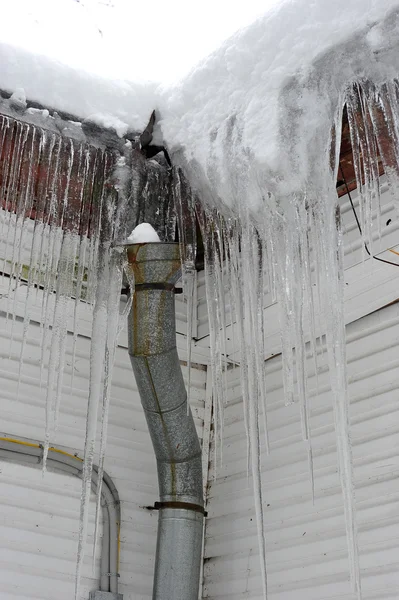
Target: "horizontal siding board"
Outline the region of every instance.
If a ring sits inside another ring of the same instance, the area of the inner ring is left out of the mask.
[[[281,355],[265,362],[271,453],[267,457],[263,443],[261,455],[266,540],[270,598],[278,600],[334,600],[338,599],[355,600],[355,595],[351,592],[342,498],[338,474],[332,401],[325,354],[318,355],[319,373],[317,391],[313,361],[308,357],[312,444],[314,450],[315,504],[312,503],[306,448],[302,438],[298,403],[285,407],[281,371]],[[399,337],[399,307],[397,303],[347,326],[347,345],[351,425],[359,532],[360,562],[365,600],[393,599],[399,597],[399,515],[398,511],[399,445],[399,365],[396,356]],[[215,465],[212,457],[209,490],[204,579],[204,598],[215,600],[246,598],[253,600],[262,598],[258,545],[253,502],[252,480],[247,474],[246,438],[242,409],[240,368],[228,370],[228,386],[223,435],[223,466]]]

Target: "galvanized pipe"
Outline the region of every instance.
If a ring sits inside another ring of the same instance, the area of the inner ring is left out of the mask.
[[[198,600],[202,547],[204,508],[202,477],[201,450],[191,411],[187,409],[187,396],[176,347],[176,336],[174,287],[180,276],[180,256],[178,244],[164,243],[134,244],[127,247],[128,262],[135,276],[135,292],[129,320],[129,353],[156,456],[160,495],[158,533],[153,592],[153,600]]]

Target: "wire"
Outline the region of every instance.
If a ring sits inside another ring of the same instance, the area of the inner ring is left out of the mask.
[[[35,443],[29,442],[19,439],[7,437],[0,437],[0,441],[4,441],[16,444],[39,449],[43,449],[42,445]],[[76,455],[67,452],[58,448],[54,447],[49,447],[49,452],[52,452],[61,454],[74,459],[83,463],[83,459]]]
[[[362,230],[359,219],[357,215],[351,195],[344,173],[343,168],[341,162],[339,162],[340,171],[350,202],[352,210],[354,214],[357,225],[361,236],[363,235]],[[399,267],[399,264],[378,257],[371,254],[365,241],[364,246],[367,253],[370,257],[378,261],[397,267]]]

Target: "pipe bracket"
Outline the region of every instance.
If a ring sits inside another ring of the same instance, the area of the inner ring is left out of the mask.
[[[197,504],[184,502],[174,501],[167,501],[165,502],[155,502],[153,507],[155,510],[168,509],[182,509],[200,513],[205,517],[209,516],[207,512],[202,506]]]
[[[176,294],[182,294],[183,292],[182,288],[175,288],[174,284],[166,282],[152,282],[148,283],[135,284],[135,293],[142,291],[153,290],[168,291],[173,292]]]
[[[91,591],[89,595],[89,600],[123,600],[123,595],[119,593],[110,592],[102,591]]]

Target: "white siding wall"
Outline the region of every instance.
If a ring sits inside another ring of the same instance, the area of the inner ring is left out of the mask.
[[[75,477],[57,473],[48,472],[44,478],[38,468],[0,461],[0,468],[0,597],[4,600],[72,600],[74,590],[73,575],[76,562],[77,536],[77,516],[79,512],[79,501],[81,489],[81,481]],[[92,577],[89,559],[85,564],[82,582],[82,598],[88,598],[88,591],[95,588],[95,581]],[[94,500],[91,504],[90,523],[90,543],[94,526]],[[88,543],[87,550],[91,557],[92,544]]]
[[[314,376],[310,380],[311,400],[311,427],[314,451],[316,500],[312,506],[305,447],[302,441],[298,405],[284,406],[280,355],[278,356],[266,362],[267,371],[269,423],[272,451],[268,458],[262,450],[263,488],[270,600],[356,600],[350,589],[343,508],[337,468],[332,403],[325,357],[320,359],[319,392],[316,396]],[[399,304],[395,304],[350,324],[347,329],[347,342],[351,419],[359,528],[360,560],[365,600],[396,600],[399,596],[399,359],[397,349],[399,337]],[[262,591],[251,479],[247,480],[246,463],[246,441],[243,420],[239,368],[228,372],[228,403],[225,412],[223,467],[218,469],[215,482],[211,472],[205,556],[204,598],[215,600],[261,599]]]
[[[283,600],[354,600],[350,593],[342,503],[337,472],[332,410],[326,368],[321,369],[319,397],[313,393],[311,423],[315,450],[316,504],[312,507],[305,449],[301,440],[298,406],[284,407],[280,356],[267,361],[269,417],[273,452],[268,458],[263,455],[264,489],[269,580],[272,599]],[[399,597],[399,530],[397,485],[399,434],[398,416],[399,380],[395,346],[399,338],[399,313],[396,305],[348,325],[348,348],[352,403],[352,421],[360,527],[361,562],[366,600],[392,600]],[[64,475],[48,473],[43,480],[39,470],[0,463],[0,600],[68,600],[72,597],[77,543],[80,482]],[[143,600],[151,597],[157,514],[144,509],[157,499],[157,479],[153,453],[126,349],[126,336],[123,332],[117,354],[109,428],[106,469],[115,482],[122,500],[120,589],[126,600]],[[246,445],[242,413],[239,368],[228,372],[229,400],[226,412],[224,466],[210,476],[209,516],[206,532],[204,598],[219,599],[262,598],[251,482],[246,476]],[[43,441],[45,385],[40,388],[39,326],[31,325],[19,393],[16,401],[22,322],[17,319],[12,332],[3,315],[0,319],[0,388],[1,432]],[[347,324],[397,298],[399,270],[371,261],[362,264],[359,238],[347,200],[341,199],[345,231],[346,289],[345,316]],[[69,349],[56,445],[82,453],[89,367],[90,312],[82,303],[79,318],[79,338],[73,390],[71,394],[71,343]],[[204,278],[200,274],[194,327],[193,360],[204,365],[209,362],[209,335]],[[210,419],[209,402],[204,414],[207,371],[198,368],[192,372],[192,403],[200,437],[205,413]],[[11,308],[19,318],[25,313],[26,287],[22,285],[8,298],[8,284],[0,281],[0,311]],[[280,346],[277,305],[265,305],[267,333],[266,357],[278,352]],[[180,356],[185,359],[186,314],[183,297],[177,297],[177,337]],[[88,549],[81,598],[87,598],[89,589],[96,589]],[[396,243],[398,223],[394,220],[383,232],[380,252]],[[386,193],[383,197],[384,222],[392,217],[392,204]],[[32,319],[39,320],[41,297],[32,308]],[[229,356],[238,358],[229,333]],[[11,356],[8,348],[12,335],[14,339]]]
[[[43,478],[37,469],[0,462],[0,600],[70,600],[73,596],[79,515],[80,481],[64,475],[49,473]],[[152,578],[155,550],[157,514],[144,508],[153,504],[158,498],[156,466],[151,443],[126,348],[118,347],[114,372],[105,469],[116,484],[122,503],[120,574],[120,591],[126,600],[148,600],[152,594]],[[40,389],[40,332],[38,324],[30,326],[19,393],[17,401],[18,369],[22,330],[22,320],[6,321],[2,312],[0,318],[0,393],[1,433],[43,441],[44,435],[44,423],[46,367],[44,371],[43,385]],[[71,335],[69,339],[58,431],[54,445],[83,454],[88,384],[90,339],[81,335],[78,340],[73,389],[71,393]],[[206,369],[193,368],[191,402],[199,435],[202,436],[205,395]],[[89,589],[99,589],[91,573],[91,558],[88,552],[84,571],[81,598],[87,600]],[[22,314],[25,305],[16,303],[17,314]],[[10,358],[10,338],[14,339]],[[92,507],[91,526],[94,519]],[[1,309],[7,300],[3,298]],[[183,367],[185,377],[188,370]]]

